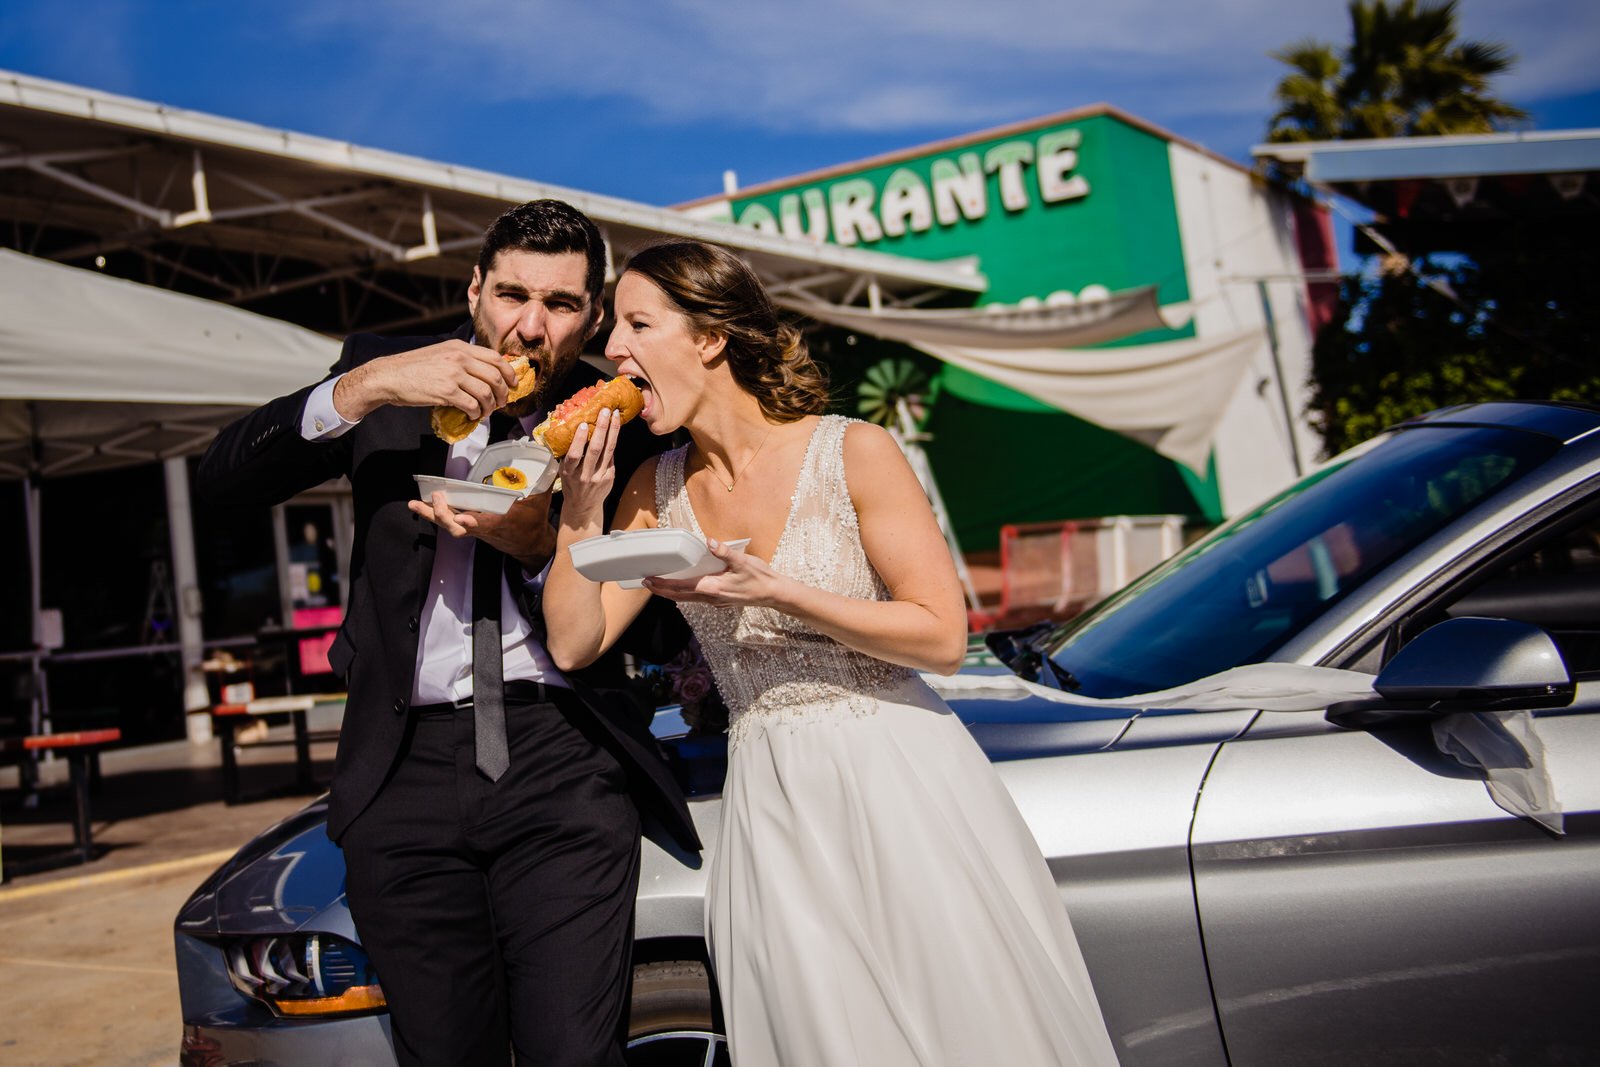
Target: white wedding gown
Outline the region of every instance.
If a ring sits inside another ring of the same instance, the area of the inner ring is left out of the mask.
[[[682,604],[730,710],[729,765],[706,905],[711,952],[736,1067],[894,1067],[1115,1064],[1116,1058],[1064,907],[1037,844],[992,767],[956,716],[912,671],[854,652],[775,610]],[[842,443],[849,420],[830,415],[813,431],[772,567],[809,585],[864,599],[886,599],[887,592],[865,555],[845,481]],[[700,531],[684,487],[685,448],[662,456],[655,486],[662,524]]]

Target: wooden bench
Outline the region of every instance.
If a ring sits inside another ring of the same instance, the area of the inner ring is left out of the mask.
[[[244,703],[217,704],[211,710],[215,732],[221,746],[221,762],[225,804],[234,805],[257,797],[244,795],[241,791],[235,737],[237,726],[254,716],[288,713],[293,727],[292,741],[258,741],[259,745],[292,744],[295,750],[295,774],[293,786],[297,791],[311,793],[318,789],[313,777],[310,747],[313,740],[333,740],[338,738],[338,731],[319,731],[314,738],[307,721],[308,713],[319,704],[343,703],[345,694],[299,694],[254,699]]]
[[[18,762],[34,754],[53,751],[62,753],[69,762],[69,776],[75,804],[73,848],[62,857],[50,857],[11,867],[7,874],[29,873],[60,865],[64,862],[87,862],[93,858],[90,786],[95,773],[99,751],[121,739],[121,729],[105,728],[85,731],[0,739],[0,758],[8,762]]]

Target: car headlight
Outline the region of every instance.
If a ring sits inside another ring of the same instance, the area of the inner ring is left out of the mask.
[[[265,1003],[277,1014],[288,1017],[311,1017],[368,1013],[386,1009],[386,1001],[372,965],[360,947],[343,938],[323,933],[299,933],[228,942],[224,946],[230,979],[239,992]]]

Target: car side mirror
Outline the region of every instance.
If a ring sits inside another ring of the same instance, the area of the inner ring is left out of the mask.
[[[1378,697],[1332,705],[1326,716],[1338,725],[1356,727],[1409,719],[1430,719],[1456,712],[1566,707],[1577,692],[1556,642],[1545,630],[1531,624],[1507,619],[1467,617],[1447,620],[1424,631],[1399,651],[1373,682]]]
[[[1044,621],[1018,629],[993,631],[985,635],[984,641],[989,650],[1009,669],[1020,678],[1029,681],[1039,681],[1044,657],[1035,644],[1038,639],[1051,631],[1057,624],[1048,621]]]

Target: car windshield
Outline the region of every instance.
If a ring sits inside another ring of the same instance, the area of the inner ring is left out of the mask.
[[[1050,633],[1037,644],[1076,694],[1098,698],[1119,697],[1183,685],[1229,668],[1262,661],[1369,577],[1493,493],[1540,464],[1560,447],[1555,440],[1511,429],[1426,426],[1397,432],[1346,453],[1276,497],[1227,524],[1085,614]]]

